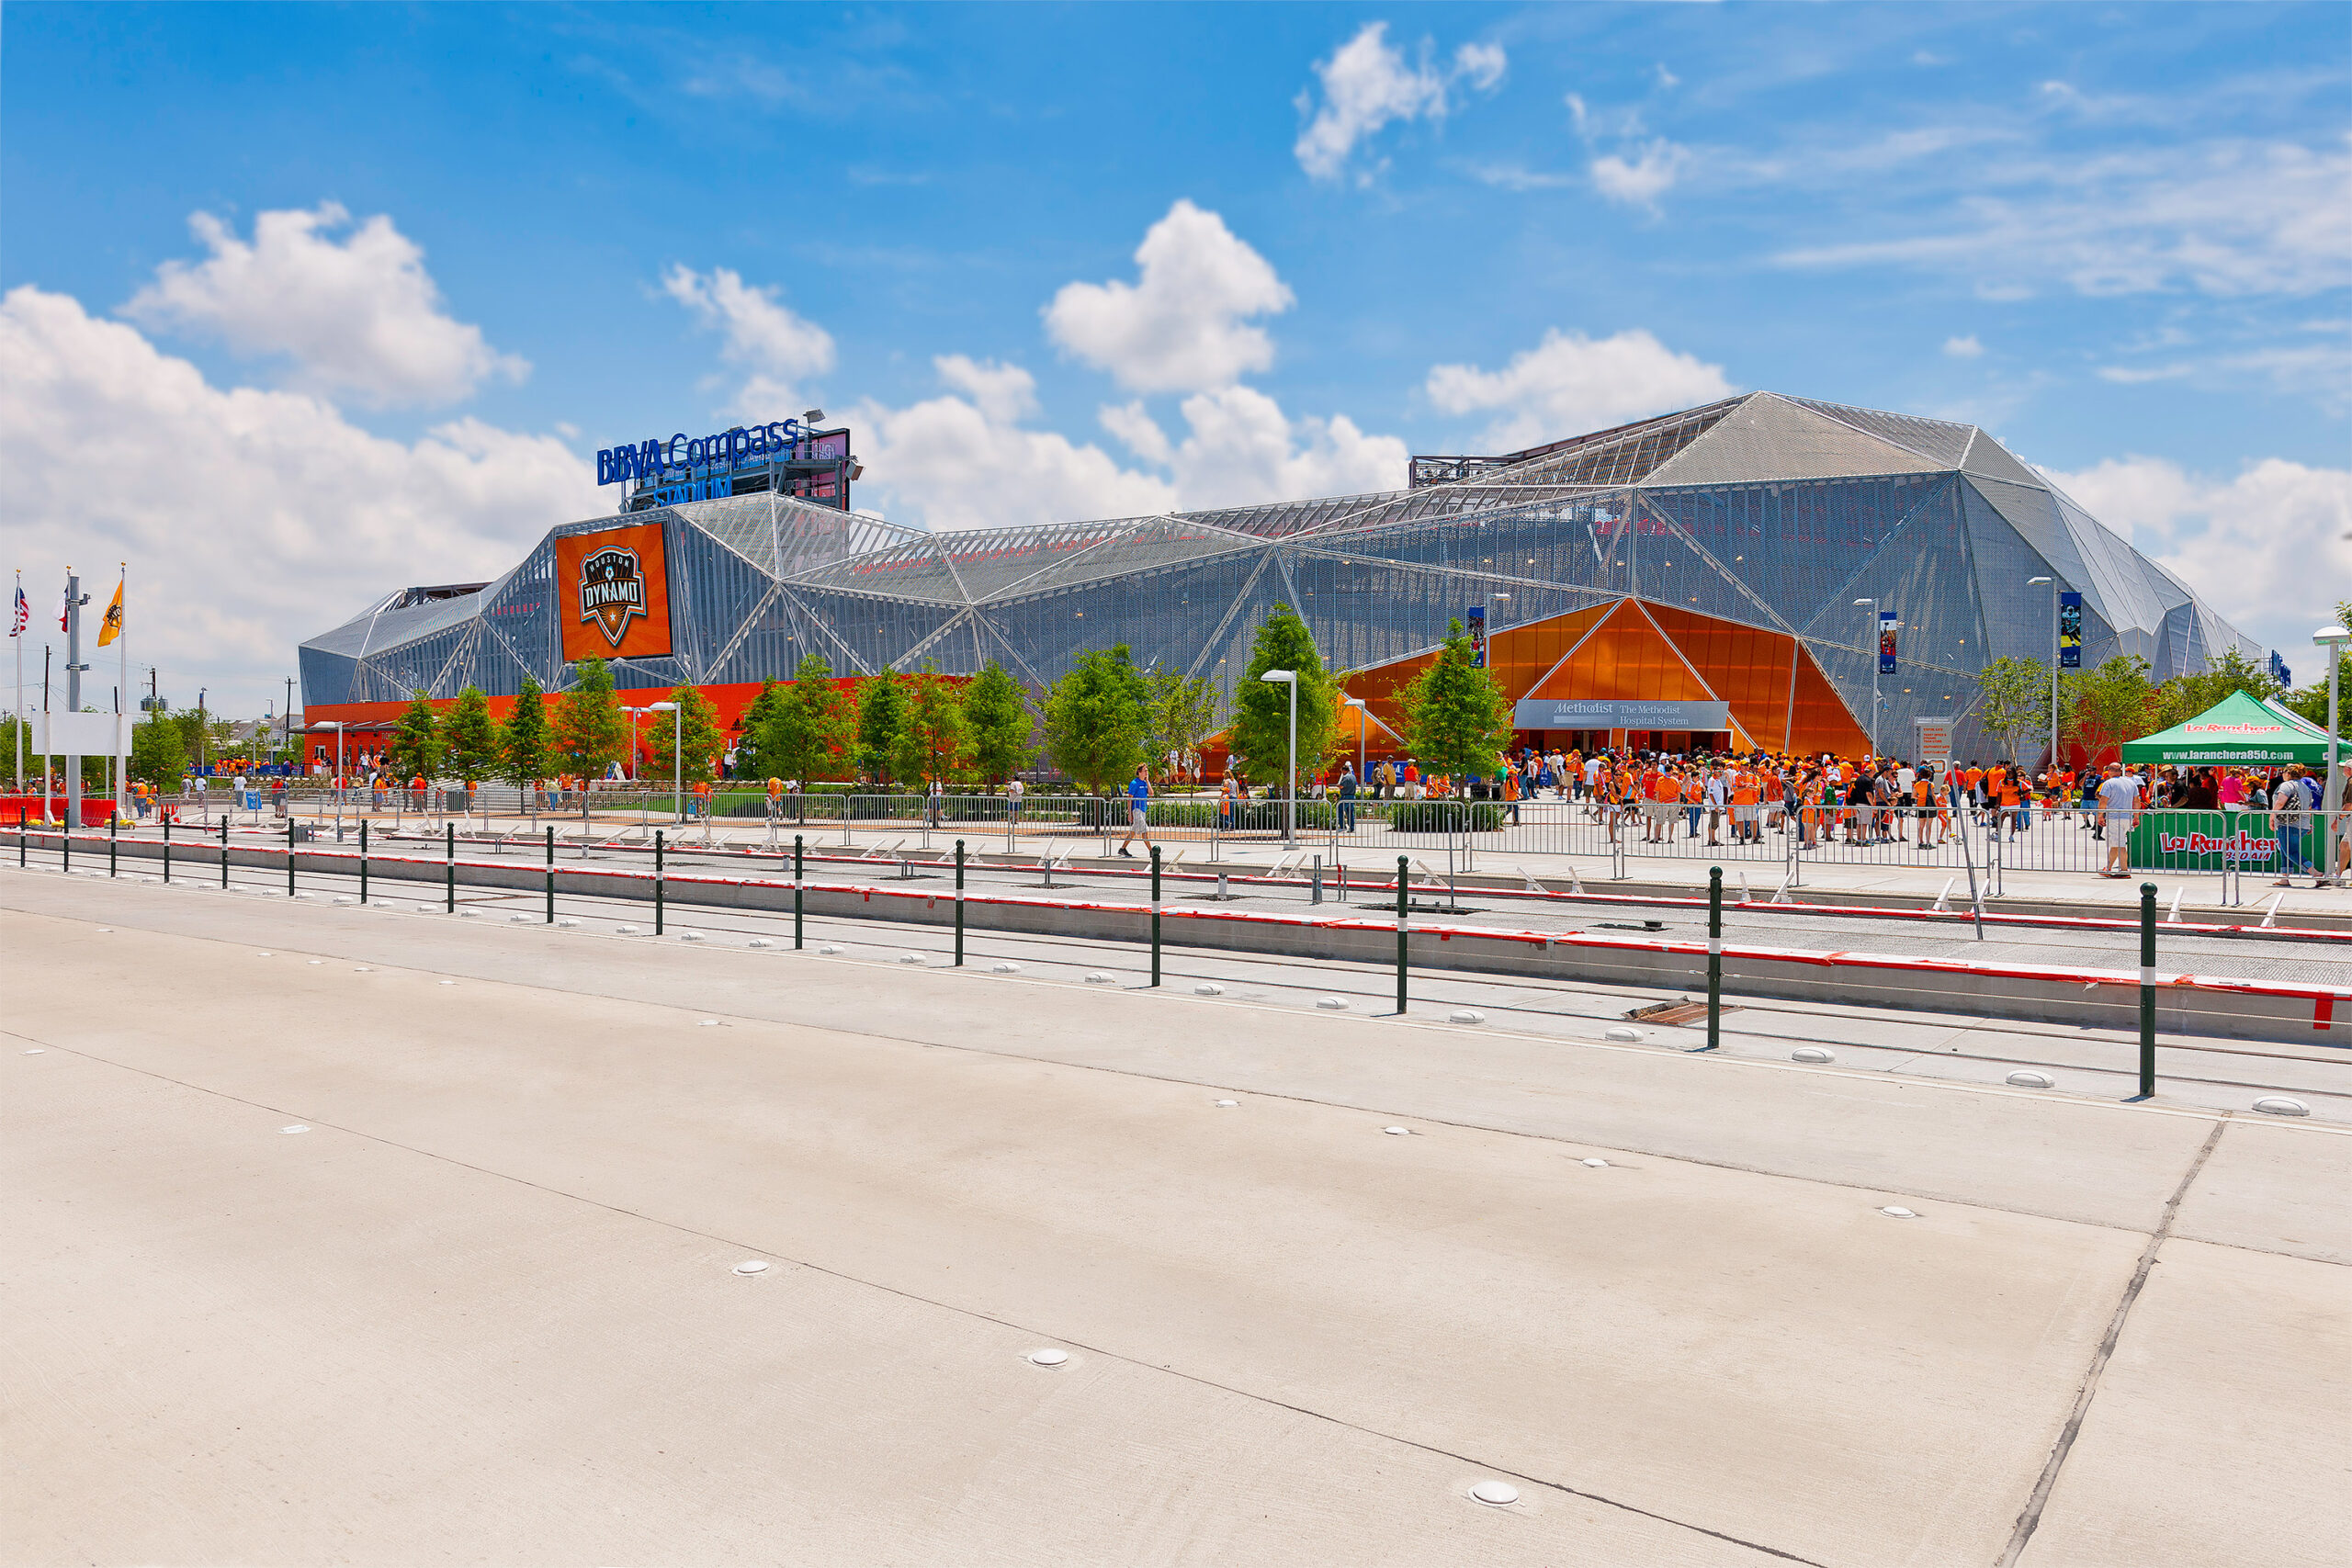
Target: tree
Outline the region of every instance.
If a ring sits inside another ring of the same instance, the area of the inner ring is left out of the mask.
[[[1150,745],[1156,756],[1195,754],[1218,726],[1219,704],[1215,685],[1204,677],[1186,678],[1174,670],[1156,667],[1147,675],[1152,736]]]
[[[565,770],[584,779],[601,778],[611,764],[625,756],[629,749],[628,722],[622,717],[608,665],[602,660],[589,659],[579,661],[577,682],[560,701],[554,734],[554,749]]]
[[[684,785],[700,783],[715,777],[714,760],[721,753],[724,744],[716,709],[699,689],[690,684],[680,684],[665,699],[680,705],[677,713],[653,715],[646,736],[655,775],[677,778]],[[673,763],[673,749],[683,738],[683,766]]]
[[[1318,774],[1337,732],[1338,687],[1335,679],[1325,668],[1306,625],[1287,604],[1275,604],[1256,634],[1251,657],[1234,692],[1229,746],[1250,782],[1264,784],[1283,780],[1289,757],[1290,694],[1283,684],[1264,682],[1260,677],[1270,668],[1296,671],[1296,761],[1301,779]]]
[[[958,684],[930,668],[910,679],[907,708],[893,756],[894,773],[910,785],[935,780],[944,783],[960,773],[970,752],[969,729]]]
[[[388,747],[390,768],[403,780],[418,777],[432,779],[438,774],[446,750],[437,717],[422,690],[413,692],[412,703],[403,712]]]
[[[2204,672],[2177,676],[2155,688],[2151,728],[2166,728],[2199,715],[2232,694],[2243,692],[2259,700],[2278,695],[2283,688],[2262,666],[2250,660],[2235,648],[2229,648]]]
[[[2328,722],[2328,682],[2324,650],[2313,649],[2324,660],[2317,677],[2311,684],[2295,690],[2282,699],[2284,705],[2324,730]],[[2337,700],[2339,733],[2352,737],[2352,644],[2338,648]],[[2335,605],[2335,624],[2340,626],[2352,623],[2352,601]]]
[[[854,761],[861,773],[879,784],[888,784],[893,779],[893,765],[906,718],[907,697],[897,675],[886,670],[881,674],[859,682]]]
[[[1107,783],[1125,778],[1143,761],[1149,736],[1148,689],[1125,644],[1087,653],[1049,690],[1044,710],[1046,749],[1054,764],[1098,795]]]
[[[501,737],[501,778],[526,788],[552,774],[558,760],[540,688],[536,680],[526,673]]]
[[[1461,620],[1452,621],[1437,659],[1397,694],[1406,741],[1425,771],[1458,779],[1494,773],[1512,739],[1510,701],[1488,670],[1473,665],[1471,647]]]
[[[2062,734],[2080,743],[2094,755],[2161,727],[2151,718],[2155,690],[2149,680],[2149,662],[2135,655],[2119,655],[2104,661],[2090,671],[2061,675]]]
[[[1979,723],[2001,746],[2004,758],[2016,759],[2022,737],[2044,728],[2050,720],[2051,669],[2040,660],[2003,657],[1985,665],[1976,677],[1979,688]]]
[[[1031,740],[1035,726],[1023,688],[993,660],[964,688],[964,715],[970,728],[973,761],[984,783],[991,786],[1011,777],[1028,765],[1037,750]]]
[[[761,720],[755,744],[760,763],[776,776],[806,782],[822,773],[831,773],[832,761],[853,741],[855,725],[850,698],[834,685],[832,669],[820,655],[805,655],[792,681]],[[752,727],[747,716],[747,735]]]
[[[785,684],[772,678],[763,682],[762,688],[743,712],[739,725],[736,765],[739,777],[762,779],[775,773],[763,750],[762,737],[773,719],[786,690]]]
[[[130,778],[157,788],[175,788],[188,770],[188,760],[180,728],[158,712],[134,728],[129,769]]]
[[[490,714],[484,694],[469,684],[459,694],[441,729],[445,746],[444,764],[448,773],[470,785],[495,775],[500,766],[501,754],[499,728]]]

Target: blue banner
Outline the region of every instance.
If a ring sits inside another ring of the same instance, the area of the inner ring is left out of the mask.
[[[1879,614],[1879,670],[1882,674],[1892,674],[1896,672],[1898,624],[1895,612],[1883,609]]]
[[[1487,614],[1485,605],[1473,605],[1466,610],[1465,618],[1471,654],[1471,661],[1474,667],[1486,668],[1488,662]]]
[[[2079,592],[2065,592],[2059,594],[2058,624],[2059,663],[2062,669],[2080,669],[2082,657],[2083,596]]]

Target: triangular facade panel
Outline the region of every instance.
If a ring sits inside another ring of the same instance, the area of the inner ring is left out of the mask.
[[[1752,395],[1645,480],[1652,486],[1688,486],[1935,471],[1943,465],[1774,394]]]

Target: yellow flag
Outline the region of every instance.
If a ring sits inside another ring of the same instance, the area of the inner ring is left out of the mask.
[[[110,644],[122,634],[124,621],[123,585],[119,581],[117,592],[104,616],[101,631],[96,645],[102,649]]]

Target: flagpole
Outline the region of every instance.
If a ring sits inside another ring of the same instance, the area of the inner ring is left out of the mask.
[[[22,603],[21,569],[16,570],[16,592],[11,603],[11,640],[15,647],[16,683],[15,712],[15,757],[14,773],[16,792],[21,796],[24,791],[23,771],[26,716],[24,704],[23,650],[25,626],[17,609]]]
[[[126,814],[128,803],[127,752],[122,699],[128,689],[127,637],[127,560],[119,564],[119,586],[116,602],[120,610],[116,630],[119,664],[119,682],[117,692],[116,758],[115,762],[116,791],[115,810],[119,818]]]

